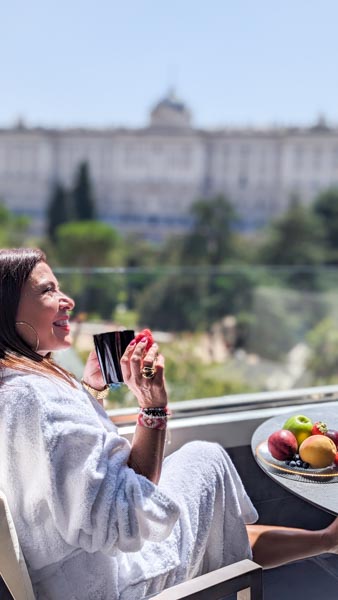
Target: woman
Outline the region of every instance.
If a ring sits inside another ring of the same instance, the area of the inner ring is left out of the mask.
[[[334,521],[328,528],[318,532],[249,525],[257,519],[257,515],[228,456],[219,445],[193,441],[162,462],[165,438],[167,397],[163,375],[164,361],[155,344],[146,352],[146,339],[130,343],[121,361],[124,380],[136,397],[141,410],[131,446],[119,435],[98,401],[106,391],[95,353],[91,353],[84,370],[83,384],[53,362],[50,353],[70,347],[69,311],[73,309],[74,301],[62,293],[42,251],[32,249],[0,250],[0,361],[1,373],[0,416],[0,484],[7,496],[35,590],[38,599],[138,600],[184,580],[252,555],[256,561],[267,567],[324,552],[337,552],[338,522]],[[149,379],[141,369],[154,365],[156,358],[156,373]]]

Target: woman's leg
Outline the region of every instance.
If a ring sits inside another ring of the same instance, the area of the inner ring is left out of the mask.
[[[164,462],[159,488],[165,494],[173,498],[180,507],[180,516],[170,536],[161,542],[155,543],[147,541],[139,552],[125,555],[126,565],[124,570],[128,572],[126,586],[120,588],[121,600],[130,600],[142,598],[204,573],[252,556],[245,524],[257,520],[257,514],[229,457],[220,445],[207,442],[194,441],[188,443],[168,457]]]
[[[289,562],[314,556],[325,553],[338,553],[338,517],[327,528],[316,531],[276,526],[258,525],[248,525],[247,529],[254,560],[264,568],[270,568],[282,565]]]

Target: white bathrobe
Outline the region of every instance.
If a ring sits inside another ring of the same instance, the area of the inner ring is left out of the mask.
[[[255,522],[257,515],[228,456],[220,446],[203,442],[189,443],[164,461],[161,483],[158,487],[126,466],[131,446],[117,431],[102,408],[80,385],[75,389],[58,379],[6,370],[0,390],[0,486],[7,496],[20,541],[38,600],[138,600],[198,574],[251,556],[244,523]]]

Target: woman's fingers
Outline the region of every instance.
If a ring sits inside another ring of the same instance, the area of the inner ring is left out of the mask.
[[[164,359],[163,355],[159,354],[157,354],[156,361],[156,366],[155,364],[156,370],[154,378],[155,380],[156,378],[156,382],[161,382],[163,381],[164,363]]]
[[[135,345],[131,354],[129,357],[130,361],[130,368],[131,376],[133,376],[136,381],[139,381],[141,374],[141,369],[143,365],[143,361],[145,356],[144,354],[147,342],[147,338],[145,338],[139,342]]]
[[[121,368],[124,381],[135,395],[141,407],[145,407],[156,406],[154,407],[166,406],[167,402],[167,395],[164,377],[164,357],[158,353],[158,345],[154,343],[147,353],[145,350],[148,339],[138,342],[132,341],[129,345],[121,359]],[[155,369],[154,375],[146,378],[142,372],[143,368]]]
[[[100,367],[96,352],[95,350],[91,350],[91,351],[88,356],[85,367],[87,371],[91,374],[100,371]]]
[[[158,344],[154,343],[143,358],[143,366],[151,367],[154,366],[158,355]]]
[[[157,369],[158,359],[158,346],[155,342],[145,354],[145,350],[147,343],[147,338],[145,338],[136,344],[134,340],[130,343],[121,359],[121,368],[124,381],[128,381],[132,378],[138,385],[142,380],[142,367],[153,368]],[[161,361],[161,370],[163,370],[163,365]]]
[[[131,355],[132,355],[135,348],[136,343],[134,339],[127,347],[120,361],[120,364],[124,382],[130,381],[129,380],[131,375],[130,362]]]

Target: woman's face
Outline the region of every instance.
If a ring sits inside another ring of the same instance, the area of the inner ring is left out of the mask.
[[[33,269],[23,287],[19,303],[16,321],[16,327],[19,334],[30,347],[36,349],[38,336],[38,347],[36,351],[43,356],[49,352],[68,348],[71,344],[71,339],[68,312],[74,308],[74,301],[62,293],[59,288],[58,282],[50,268],[45,262],[39,262]]]

